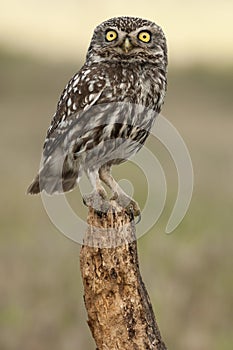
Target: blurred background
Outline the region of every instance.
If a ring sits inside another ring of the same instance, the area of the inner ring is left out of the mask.
[[[107,18],[123,15],[145,17],[162,25],[168,39],[169,55],[169,84],[163,114],[179,130],[190,152],[194,167],[195,183],[192,201],[188,213],[177,229],[169,236],[163,232],[175,201],[177,188],[177,174],[173,163],[163,146],[154,140],[148,140],[147,146],[151,148],[159,159],[167,177],[168,187],[168,196],[165,209],[158,223],[138,241],[141,272],[151,298],[159,326],[168,348],[175,350],[231,350],[233,346],[233,298],[232,259],[233,236],[232,232],[233,190],[232,134],[233,128],[232,108],[233,72],[232,18],[233,2],[229,0],[216,1],[172,0],[117,1],[41,0],[0,0],[0,51],[1,185],[0,240],[0,350],[95,349],[86,321],[87,317],[83,301],[83,291],[79,268],[79,245],[64,237],[51,223],[43,207],[40,197],[29,197],[25,195],[26,189],[38,169],[43,141],[60,94],[70,77],[78,70],[85,59],[85,55],[94,27]],[[143,208],[145,200],[146,182],[141,171],[132,169],[133,165],[128,162],[115,170],[116,177],[130,179],[135,187],[135,197]],[[70,201],[84,218],[88,210],[82,206],[80,196],[77,189],[70,197]]]

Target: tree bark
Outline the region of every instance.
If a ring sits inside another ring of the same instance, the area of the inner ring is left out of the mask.
[[[149,349],[158,350],[165,350],[167,349],[161,337],[155,318],[150,300],[140,274],[138,261],[137,246],[134,219],[114,202],[107,214],[100,215],[90,207],[87,221],[88,227],[80,254],[80,263],[81,271],[84,287],[84,299],[88,317],[88,324],[97,346],[97,350],[114,350],[118,349],[137,350]]]

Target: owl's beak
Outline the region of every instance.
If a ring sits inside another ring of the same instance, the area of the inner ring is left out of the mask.
[[[127,37],[126,37],[122,45],[122,48],[125,53],[127,53],[132,50],[133,46],[131,43],[130,39]]]

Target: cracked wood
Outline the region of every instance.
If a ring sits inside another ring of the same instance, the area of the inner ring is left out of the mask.
[[[80,254],[80,264],[84,288],[84,299],[88,317],[88,324],[97,345],[97,350],[114,350],[118,349],[137,350],[149,349],[158,350],[165,350],[167,349],[161,337],[155,318],[150,300],[140,274],[139,268],[135,230],[135,225],[131,216],[112,202],[112,208],[104,215],[99,215],[91,208],[89,208],[88,221],[88,227]]]

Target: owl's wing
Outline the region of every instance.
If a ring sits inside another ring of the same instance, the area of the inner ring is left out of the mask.
[[[65,88],[58,103],[56,112],[53,118],[50,126],[48,130],[44,145],[43,155],[44,157],[44,161],[51,155],[58,145],[72,128],[75,124],[76,131],[80,130],[80,134],[88,120],[83,119],[83,113],[94,105],[99,102],[101,96],[106,89],[106,83],[104,71],[95,66],[90,67],[84,66],[69,82]]]
[[[106,89],[107,82],[104,69],[101,70],[97,65],[91,67],[85,66],[72,78],[65,88],[58,103],[57,110],[53,118],[46,137],[43,150],[42,164],[39,173],[29,188],[28,193],[38,193],[44,189],[48,193],[61,192],[70,190],[75,186],[80,170],[79,159],[74,160],[72,151],[75,147],[77,150],[81,149],[84,141],[81,136],[90,129],[94,119],[88,114],[88,110],[94,105],[99,103],[101,96]],[[59,179],[59,175],[62,179],[62,183],[58,184],[56,178]],[[102,99],[103,104],[106,98]]]

